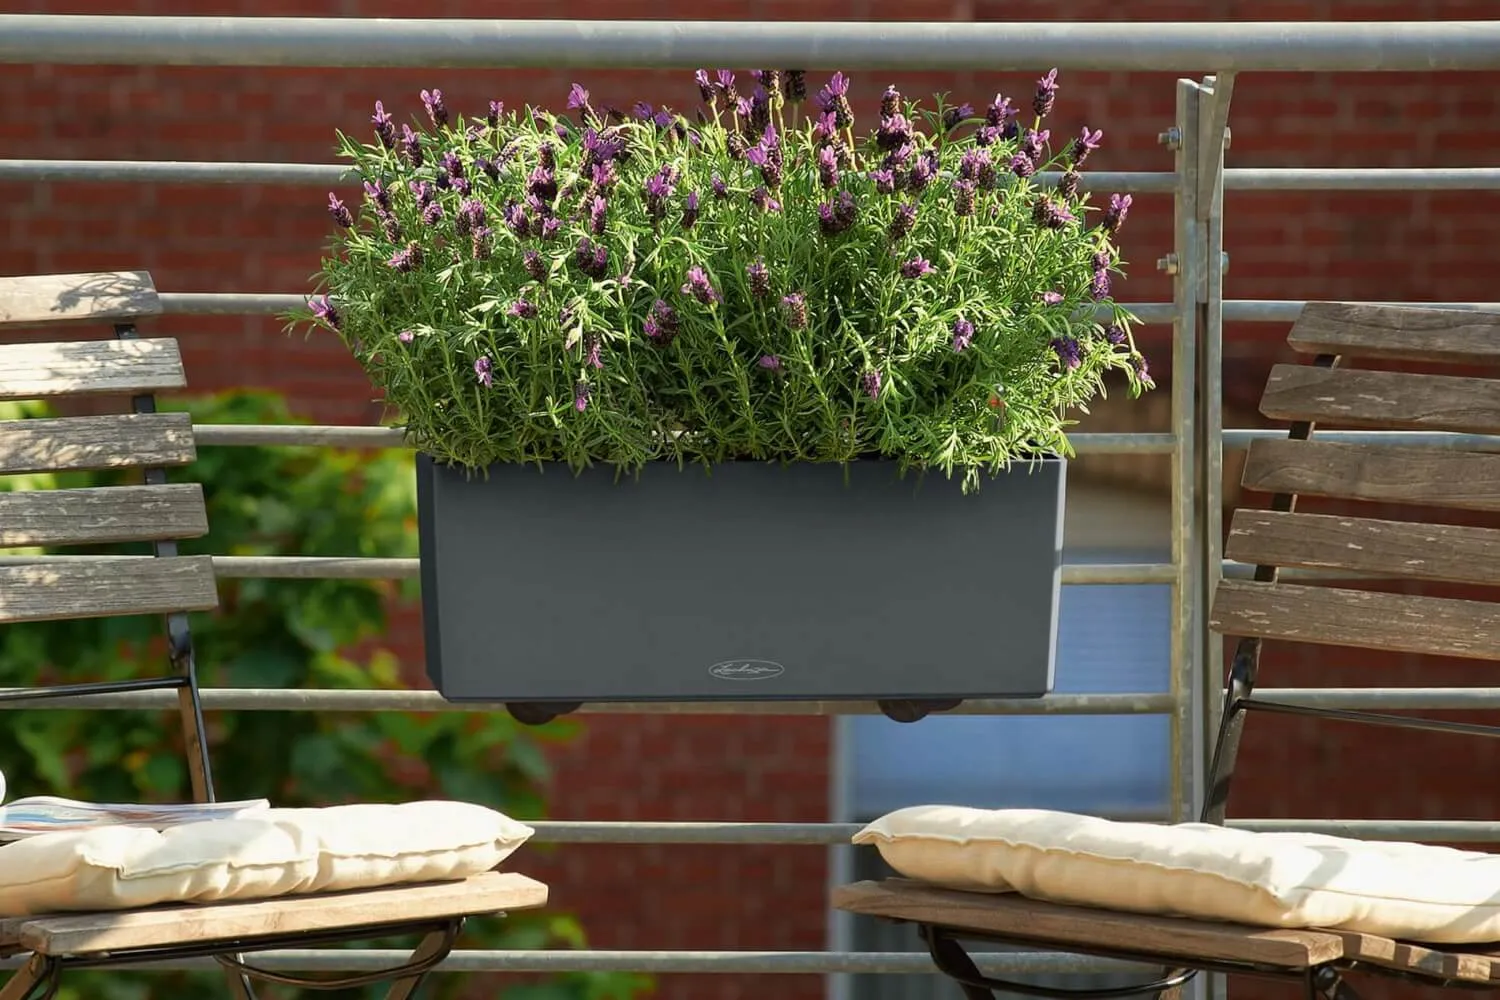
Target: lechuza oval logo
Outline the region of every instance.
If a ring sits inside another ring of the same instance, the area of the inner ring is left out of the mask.
[[[781,675],[786,671],[782,665],[771,661],[756,659],[738,659],[718,663],[709,668],[709,673],[716,678],[733,681],[750,681],[767,680]]]

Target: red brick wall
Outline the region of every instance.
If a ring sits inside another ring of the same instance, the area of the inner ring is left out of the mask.
[[[469,112],[488,99],[559,104],[572,74],[550,72],[0,67],[0,157],[330,162],[333,129],[361,130],[376,97],[400,114],[412,113],[420,87],[441,86],[453,107]],[[144,266],[164,291],[297,291],[305,288],[328,230],[321,189],[244,186],[147,186],[0,183],[0,274]],[[1497,194],[1308,194],[1235,192],[1226,197],[1226,239],[1234,260],[1226,291],[1236,298],[1498,299],[1490,247],[1500,206]],[[820,719],[655,718],[592,717],[583,740],[558,754],[553,814],[576,819],[725,819],[815,821],[827,818],[828,725]],[[553,883],[556,904],[583,915],[594,945],[609,948],[818,949],[825,943],[824,852],[820,849],[568,846],[532,864]],[[1500,75],[1407,73],[1376,75],[1246,74],[1236,90],[1230,166],[1493,166],[1500,156]],[[1476,799],[1474,775],[1492,772],[1496,747],[1472,741],[1322,729],[1297,720],[1255,719],[1246,743],[1236,815],[1492,817],[1495,803]],[[967,20],[1451,19],[1493,17],[1492,0],[1230,0],[1118,3],[1104,0],[706,0],[591,0],[560,9],[552,2],[431,0],[423,16],[789,18]],[[276,387],[313,420],[355,424],[379,418],[361,374],[330,338],[284,337],[274,317],[187,317],[162,320],[155,329],[182,338],[195,387]],[[1154,136],[1171,123],[1175,76],[1211,71],[1209,65],[1179,74],[1065,73],[1054,133],[1088,123],[1107,132],[1096,170],[1168,169],[1171,161]],[[270,0],[54,2],[22,0],[12,12],[408,16],[410,4]],[[1475,678],[1474,668],[1440,667],[1408,659],[1375,665],[1310,654],[1268,659],[1266,684],[1386,683],[1458,684]],[[1138,195],[1123,245],[1134,272],[1121,297],[1131,301],[1164,301],[1170,287],[1151,265],[1171,244],[1170,199]],[[854,78],[866,109],[886,81],[913,95],[943,90],[978,104],[998,89],[1024,95],[1033,74],[858,74]],[[664,977],[660,996],[675,998],[812,998],[822,988],[816,977]],[[1286,331],[1282,326],[1236,324],[1228,332],[1227,394],[1253,402]],[[639,98],[690,105],[695,93],[683,73],[577,73],[598,96],[623,104]],[[1148,330],[1155,371],[1166,373],[1165,328]],[[1261,984],[1239,984],[1236,997],[1292,996]],[[415,636],[405,616],[404,646]]]

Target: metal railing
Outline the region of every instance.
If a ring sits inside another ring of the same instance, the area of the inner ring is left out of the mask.
[[[1500,68],[1500,22],[1146,24],[937,24],[404,20],[0,15],[0,63],[351,67],[669,67],[779,65],[831,68],[1034,70],[1046,69],[1213,71],[1213,76],[1177,81],[1175,119],[1160,136],[1175,157],[1171,171],[1091,173],[1090,186],[1133,192],[1172,192],[1175,243],[1161,264],[1173,275],[1173,300],[1129,306],[1145,322],[1173,325],[1172,432],[1074,435],[1078,453],[1172,456],[1172,559],[1167,564],[1068,565],[1065,583],[1169,583],[1173,591],[1170,688],[1164,693],[1054,695],[1038,700],[976,699],[954,711],[963,714],[1156,714],[1170,717],[1173,760],[1172,820],[1192,815],[1201,801],[1206,742],[1219,705],[1222,647],[1205,629],[1206,599],[1216,578],[1246,570],[1221,558],[1222,453],[1279,432],[1222,428],[1222,332],[1225,321],[1287,322],[1297,317],[1302,301],[1223,299],[1223,194],[1225,190],[1338,191],[1500,190],[1500,169],[1224,169],[1235,73],[1260,71],[1444,71]],[[907,953],[801,952],[457,952],[440,966],[452,971],[603,971],[836,974],[932,972],[927,956]],[[0,159],[0,181],[327,185],[347,179],[346,168],[332,164],[104,161]],[[537,840],[564,843],[846,845],[856,825],[843,823],[615,823],[537,822]],[[500,706],[449,703],[424,691],[212,689],[203,692],[205,708],[268,711],[491,711]],[[1281,702],[1352,708],[1500,708],[1500,689],[1262,689],[1261,695]],[[225,577],[409,578],[417,575],[415,559],[299,557],[215,557],[215,569]],[[199,425],[202,445],[396,446],[400,431],[372,427]],[[1457,822],[1239,820],[1230,824],[1250,829],[1308,829],[1375,838],[1500,842],[1500,823]],[[588,705],[586,713],[850,714],[875,712],[873,704],[760,703]],[[276,313],[305,301],[301,293],[165,293],[160,297],[167,315]],[[1022,953],[983,957],[981,967],[1000,975],[1119,969],[1118,963],[1066,956]],[[276,952],[264,965],[298,970],[367,969],[390,964],[394,952]],[[1466,435],[1343,431],[1329,439],[1416,441],[1500,450],[1500,440]],[[88,697],[88,706],[106,710],[168,704],[170,693],[145,692]],[[1456,308],[1500,308],[1497,303],[1431,303]]]

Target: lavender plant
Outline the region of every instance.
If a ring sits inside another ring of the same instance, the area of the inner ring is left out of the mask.
[[[308,310],[291,316],[337,332],[404,423],[413,444],[439,461],[476,469],[498,462],[612,463],[628,471],[652,461],[766,460],[836,462],[883,456],[910,468],[962,472],[965,490],[977,487],[981,471],[1045,453],[1069,454],[1067,413],[1103,391],[1107,372],[1123,370],[1132,396],[1152,384],[1127,314],[1109,295],[1122,263],[1113,239],[1126,220],[1131,198],[1114,194],[1101,209],[1080,192],[1080,171],[1102,137],[1086,128],[1055,152],[1046,126],[1058,89],[1056,70],[1040,79],[1027,114],[1000,95],[979,111],[938,100],[928,111],[886,88],[875,128],[857,128],[846,75],[835,73],[810,100],[802,71],[696,72],[700,106],[691,117],[641,102],[626,112],[603,106],[574,83],[563,116],[536,107],[514,112],[493,100],[482,119],[452,115],[438,89],[421,93],[426,120],[398,125],[377,101],[371,142],[340,134],[339,147],[364,180],[364,202],[355,210],[330,193],[327,205],[338,230]],[[1036,183],[1045,169],[1063,172],[1055,189]]]

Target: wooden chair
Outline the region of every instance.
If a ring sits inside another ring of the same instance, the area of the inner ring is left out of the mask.
[[[1202,821],[1222,824],[1245,717],[1252,709],[1493,738],[1500,729],[1474,724],[1280,704],[1254,696],[1262,643],[1275,640],[1492,660],[1500,659],[1500,606],[1486,601],[1390,593],[1350,583],[1279,583],[1277,567],[1334,570],[1362,578],[1467,585],[1500,585],[1500,530],[1428,522],[1433,506],[1480,513],[1500,510],[1500,454],[1428,445],[1315,441],[1315,422],[1378,429],[1500,434],[1500,379],[1342,367],[1345,358],[1471,366],[1500,362],[1500,315],[1451,310],[1310,302],[1291,331],[1290,345],[1313,358],[1311,365],[1275,365],[1261,405],[1265,416],[1292,422],[1288,437],[1253,441],[1242,476],[1245,488],[1273,494],[1269,509],[1239,509],[1232,518],[1225,556],[1255,565],[1253,580],[1225,579],[1216,588],[1209,627],[1237,638]],[[1017,896],[945,891],[898,878],[838,887],[833,894],[835,908],[917,924],[938,966],[974,1000],[1002,990],[1048,996],[1164,995],[1202,969],[1302,981],[1311,996],[1354,997],[1342,973],[1357,969],[1441,985],[1500,990],[1500,946],[1431,947],[1364,934],[1322,930],[1280,930],[1049,904]],[[982,976],[959,939],[998,941],[1157,964],[1168,970],[1159,980],[1132,988],[1089,992],[1043,989]],[[1411,521],[1297,513],[1298,495],[1428,508]]]
[[[142,483],[117,487],[0,493],[0,547],[150,542],[155,558],[70,563],[62,561],[0,566],[0,623],[141,614],[165,615],[170,671],[162,677],[2,691],[0,700],[46,699],[58,696],[175,688],[195,801],[214,801],[214,788],[187,612],[214,609],[218,602],[211,556],[178,556],[175,541],[208,533],[202,487],[165,481],[164,467],[189,464],[196,456],[189,415],[157,412],[153,393],[185,386],[184,368],[174,339],[137,337],[135,320],[161,312],[158,297],[146,272],[0,278],[0,329],[89,322],[114,324],[114,340],[0,345],[0,401],[129,393],[130,413],[0,421],[0,473],[141,468]],[[30,953],[30,959],[0,990],[0,1000],[24,1000],[38,990],[51,997],[63,969],[212,955],[225,966],[232,996],[249,1000],[251,977],[327,988],[392,980],[388,996],[400,1000],[412,996],[426,972],[447,956],[466,917],[539,907],[547,901],[547,887],[520,874],[492,871],[464,880],[221,904],[166,905],[136,910],[0,919],[0,954]],[[406,964],[394,969],[331,980],[302,980],[253,968],[239,954],[410,933],[425,935]]]

